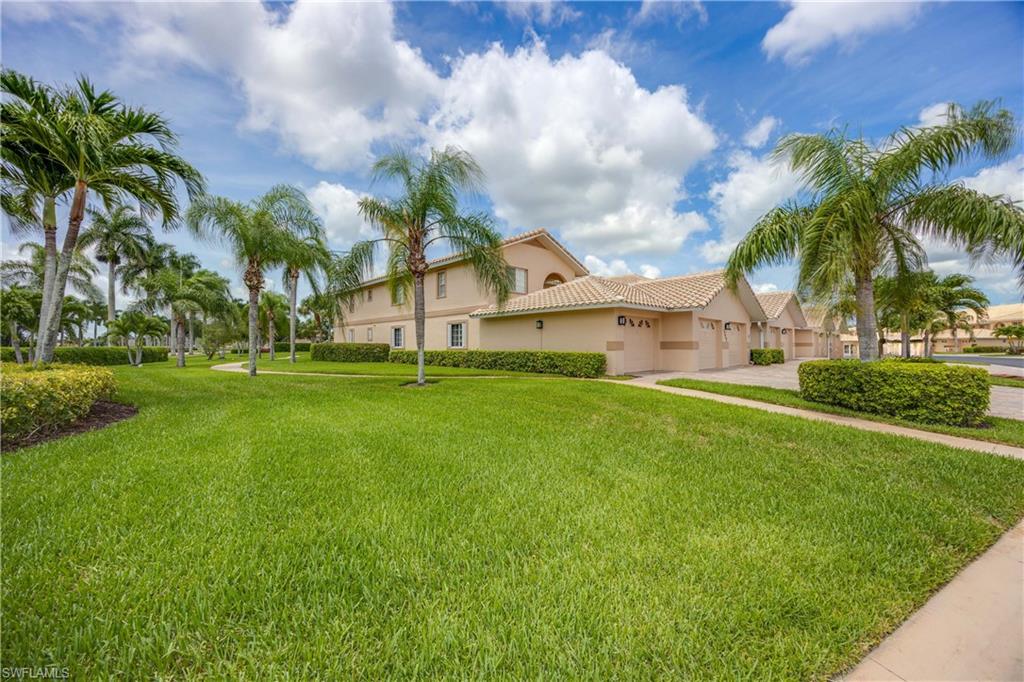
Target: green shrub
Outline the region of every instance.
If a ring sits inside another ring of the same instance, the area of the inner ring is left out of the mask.
[[[62,347],[55,348],[54,355],[54,362],[68,364],[105,365],[130,365],[127,349],[122,346],[78,347]],[[143,363],[160,362],[167,362],[169,350],[165,347],[144,347],[142,357]],[[14,362],[13,348],[5,347],[0,350],[0,361],[7,362]],[[28,358],[27,349],[23,348],[22,352],[23,358]]]
[[[274,344],[275,352],[279,353],[282,352],[290,352],[290,343],[287,341],[283,342],[277,342]],[[295,347],[296,352],[306,352],[310,351],[311,343],[307,342],[296,342]]]
[[[1007,347],[1003,346],[984,346],[975,345],[971,346],[963,347],[962,351],[966,353],[1003,353],[1007,352]]]
[[[25,365],[13,365],[4,362],[0,368],[0,424],[5,442],[15,443],[35,434],[53,430],[84,417],[96,401],[113,397],[116,386],[113,374],[109,369],[80,365],[66,365],[52,364],[37,368]]]
[[[360,362],[387,362],[390,351],[388,344],[380,343],[316,343],[311,345],[311,359],[315,361]]]
[[[534,373],[557,374],[573,377],[594,378],[602,376],[606,369],[606,356],[602,353],[595,352],[521,351],[475,350],[425,350],[425,364],[433,366],[458,367],[488,370],[517,371]],[[417,364],[417,352],[410,350],[396,350],[391,352],[390,362],[406,364]]]
[[[886,358],[885,361],[891,361],[907,363],[914,363],[933,364],[941,362],[933,358],[921,356],[912,356],[908,358],[896,357],[890,358]]]
[[[862,362],[858,360],[818,360],[801,363],[798,370],[801,396],[807,400],[845,407],[863,412],[887,415],[915,422],[959,426],[973,426],[982,422],[989,406],[990,395],[988,373],[982,369],[938,363],[911,363],[900,361]]]
[[[785,362],[784,351],[779,348],[756,348],[750,350],[750,356],[751,362],[755,365],[760,365],[781,364]]]

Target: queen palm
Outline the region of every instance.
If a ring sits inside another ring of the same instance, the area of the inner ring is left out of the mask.
[[[362,198],[359,203],[360,214],[381,234],[380,238],[357,243],[338,268],[334,268],[334,289],[343,296],[352,296],[360,280],[371,272],[376,245],[384,245],[388,253],[386,274],[393,297],[412,286],[414,298],[414,313],[418,359],[417,384],[425,386],[424,338],[425,318],[424,282],[428,267],[427,252],[433,244],[446,244],[452,251],[462,253],[472,268],[481,287],[495,296],[500,306],[507,300],[511,287],[509,272],[500,248],[501,239],[489,216],[483,213],[460,213],[458,203],[458,192],[478,190],[483,184],[483,171],[469,154],[457,148],[448,147],[441,151],[433,150],[428,159],[419,159],[401,150],[380,158],[374,165],[374,180],[391,180],[400,183],[401,193],[397,198]]]
[[[207,270],[200,270],[188,277],[183,277],[178,270],[167,268],[158,273],[143,285],[150,294],[150,304],[168,308],[171,313],[171,323],[175,328],[177,367],[185,367],[185,326],[190,316],[200,312],[215,313],[224,309],[230,301],[230,284],[228,280],[217,273]]]
[[[291,246],[285,259],[284,280],[289,299],[289,356],[291,364],[296,362],[296,337],[298,308],[297,293],[300,276],[304,274],[311,288],[318,293],[318,273],[328,267],[331,257],[323,240],[323,234],[319,233],[296,240]]]
[[[984,314],[990,302],[985,293],[973,285],[974,281],[973,277],[960,273],[953,273],[932,282],[931,287],[935,308],[945,319],[952,338],[954,353],[960,350],[957,336],[958,330],[965,328],[961,321],[966,311],[972,311],[978,320]],[[966,331],[973,332],[973,326],[968,323]]]
[[[118,199],[133,199],[145,215],[160,213],[165,225],[174,223],[180,213],[174,187],[180,180],[190,197],[200,193],[204,185],[201,174],[174,152],[177,142],[165,119],[160,115],[124,105],[109,91],[97,91],[89,80],[80,77],[74,87],[57,91],[10,71],[4,71],[0,86],[9,99],[4,106],[4,145],[16,144],[38,150],[49,162],[67,172],[73,181],[67,230],[52,278],[44,287],[51,301],[41,313],[41,338],[39,358],[46,363],[52,359],[68,272],[75,252],[90,190],[110,205]]]
[[[26,257],[22,259],[4,261],[0,266],[0,275],[5,283],[19,284],[44,294],[45,277],[47,254],[44,246],[33,242],[25,242],[19,246],[18,252]],[[75,250],[68,271],[67,282],[71,289],[91,299],[101,296],[99,290],[93,282],[99,271],[95,264],[80,251]]]
[[[243,269],[243,281],[249,292],[249,376],[256,376],[257,340],[259,297],[264,285],[265,269],[284,265],[296,239],[320,234],[321,223],[304,193],[297,188],[280,184],[253,201],[245,204],[221,197],[204,195],[194,200],[186,215],[186,222],[191,232],[201,239],[224,243],[229,247],[237,265]]]
[[[118,205],[108,212],[88,211],[91,222],[80,234],[79,241],[80,248],[94,247],[96,260],[108,265],[107,304],[107,321],[114,320],[116,316],[116,278],[119,266],[128,261],[140,261],[144,259],[144,254],[153,244],[152,232],[147,220],[138,213],[127,206]]]
[[[1009,256],[1024,277],[1024,209],[1005,197],[992,197],[968,188],[961,182],[945,183],[944,174],[971,158],[1001,156],[1011,148],[1017,136],[1012,113],[985,101],[969,110],[951,104],[944,124],[922,128],[902,128],[876,147],[841,130],[817,135],[789,135],[782,139],[773,153],[801,174],[808,199],[776,208],[761,218],[731,254],[726,271],[733,286],[740,276],[760,266],[797,259],[799,287],[822,299],[848,283],[855,288],[857,330],[861,360],[875,359],[874,277],[883,272],[897,273],[920,269],[924,256],[920,237],[945,239],[976,256]]]

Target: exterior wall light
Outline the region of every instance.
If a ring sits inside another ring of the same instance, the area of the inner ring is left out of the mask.
[[[622,315],[618,316],[617,321],[618,326],[626,326],[626,316]]]
[[[781,330],[781,332],[784,336],[785,335],[788,333],[788,329],[785,329],[785,328]]]
[[[544,325],[544,324],[543,320],[537,320],[535,324],[536,329],[541,330],[543,329]]]
[[[724,325],[724,329],[727,330],[731,330],[732,328],[732,323],[730,322],[726,322]]]

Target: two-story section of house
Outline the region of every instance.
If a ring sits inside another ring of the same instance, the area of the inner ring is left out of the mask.
[[[425,283],[425,348],[430,349],[480,349],[480,319],[470,317],[470,313],[495,303],[494,297],[479,286],[469,263],[457,254],[431,261]],[[335,324],[334,340],[338,342],[367,342],[386,343],[397,349],[416,349],[412,294],[392,301],[387,280],[383,277],[366,281],[349,305],[343,324]],[[545,230],[540,229],[517,235],[502,241],[503,254],[511,270],[514,298],[559,285],[588,274],[587,268]]]

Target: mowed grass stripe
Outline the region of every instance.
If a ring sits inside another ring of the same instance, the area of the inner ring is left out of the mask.
[[[108,429],[28,449],[3,458],[3,659],[9,665],[57,662],[80,676],[270,677],[551,676],[827,677],[853,662],[1024,514],[1024,463],[698,400],[596,382],[528,379],[513,381],[441,381],[426,388],[402,387],[403,377],[345,382],[328,377],[246,376],[214,372],[190,360],[194,368],[119,368],[123,398],[141,406],[138,417]]]

